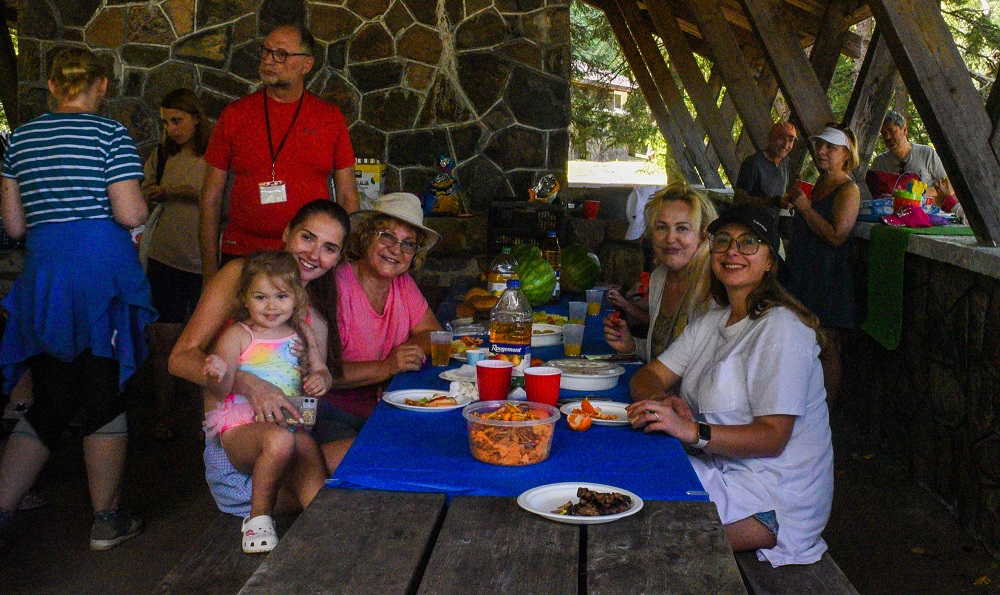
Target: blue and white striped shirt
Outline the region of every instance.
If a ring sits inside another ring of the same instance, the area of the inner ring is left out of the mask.
[[[137,151],[128,131],[117,121],[90,114],[70,113],[48,113],[21,126],[12,134],[10,147],[4,159],[2,176],[17,180],[28,228],[44,223],[56,223],[87,219],[103,219],[112,217],[107,188],[111,183],[144,177]]]

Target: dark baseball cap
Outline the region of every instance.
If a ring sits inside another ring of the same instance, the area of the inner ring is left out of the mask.
[[[730,223],[740,223],[747,227],[761,240],[768,245],[777,257],[780,244],[780,238],[772,217],[763,208],[753,205],[738,205],[730,208],[708,225],[707,231],[712,234],[722,227]]]

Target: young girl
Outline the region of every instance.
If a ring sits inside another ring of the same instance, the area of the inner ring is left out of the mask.
[[[257,252],[244,261],[237,295],[241,306],[235,317],[237,322],[220,335],[213,354],[206,357],[204,368],[210,391],[216,399],[206,399],[206,473],[210,488],[221,510],[244,517],[242,529],[242,546],[245,553],[268,552],[276,546],[277,540],[271,516],[283,487],[305,507],[325,482],[326,474],[321,453],[309,434],[270,416],[266,419],[256,419],[251,405],[242,395],[230,394],[236,369],[249,372],[277,386],[289,397],[306,393],[318,397],[329,389],[333,379],[325,364],[326,327],[319,316],[311,313],[294,256],[286,252]],[[219,460],[220,449],[239,474],[225,473],[213,461]],[[301,368],[292,346],[301,340],[303,344],[301,360],[309,363]],[[309,370],[304,379],[300,373],[302,368]]]

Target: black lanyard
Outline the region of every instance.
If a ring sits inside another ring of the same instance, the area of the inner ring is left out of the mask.
[[[296,121],[304,99],[305,91],[302,93],[292,120],[282,140],[278,147],[277,151],[274,150],[272,136],[270,128],[269,114],[267,98],[267,94],[265,90],[264,94],[264,106],[267,135],[272,164],[271,170],[273,182],[275,179],[275,165],[278,157]]]

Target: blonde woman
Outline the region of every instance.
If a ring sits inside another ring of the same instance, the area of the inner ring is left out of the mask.
[[[719,216],[712,202],[703,194],[692,189],[685,184],[674,184],[660,190],[651,197],[644,210],[646,225],[645,235],[652,243],[655,263],[659,264],[650,276],[649,303],[649,329],[645,339],[634,338],[629,331],[627,323],[610,315],[604,319],[604,332],[607,343],[619,353],[637,353],[645,362],[663,352],[693,319],[705,312],[710,304],[710,270],[707,226]],[[616,291],[612,290],[608,296],[610,302],[621,309],[627,301]]]
[[[857,218],[860,202],[859,190],[849,174],[859,162],[855,135],[849,128],[831,124],[811,139],[815,146],[815,162],[820,174],[811,196],[807,197],[795,184],[788,197],[795,209],[787,255],[788,278],[786,283],[790,292],[819,317],[826,341],[822,362],[828,399],[831,404],[836,401],[842,377],[841,355],[843,330],[855,328],[853,276],[848,261],[850,235]]]
[[[3,166],[0,211],[6,232],[15,239],[26,235],[27,249],[24,268],[2,305],[10,313],[0,349],[0,362],[8,391],[27,368],[34,379],[34,402],[17,425],[0,462],[0,526],[4,525],[44,465],[54,444],[81,410],[85,413],[83,448],[94,514],[90,545],[93,550],[106,550],[140,533],[141,519],[118,510],[128,431],[121,387],[146,356],[145,327],[156,318],[150,303],[150,291],[128,229],[144,223],[148,212],[139,184],[143,177],[142,165],[129,133],[120,123],[95,115],[109,84],[101,61],[85,48],[62,49],[51,66],[48,83],[56,109],[25,124],[15,132]]]

